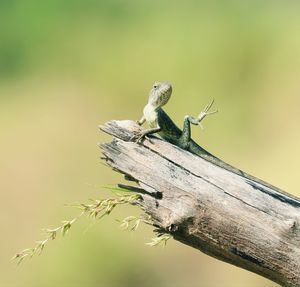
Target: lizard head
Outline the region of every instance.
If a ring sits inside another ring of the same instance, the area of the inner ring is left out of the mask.
[[[171,96],[172,91],[172,87],[170,83],[168,82],[155,82],[153,85],[152,89],[150,91],[149,95],[149,99],[148,104],[152,105],[155,109],[157,109],[163,106],[167,103]]]

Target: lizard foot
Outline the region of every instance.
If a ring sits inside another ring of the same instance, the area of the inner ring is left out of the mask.
[[[212,101],[208,104],[205,106],[204,110],[200,113],[198,117],[199,119],[203,119],[205,116],[217,113],[218,111],[219,110],[209,111],[214,103],[214,99],[212,99]]]
[[[140,126],[144,123],[139,120],[134,121]]]
[[[200,125],[200,126],[203,130],[203,127],[201,123],[206,116],[214,114],[218,112],[218,110],[210,111],[209,111],[214,103],[214,98],[210,103],[206,105],[204,109],[200,113],[196,120],[193,122],[192,123],[196,125]]]
[[[153,143],[153,141],[143,132],[140,133],[136,135],[133,135],[130,139],[130,141],[134,141],[136,143],[140,144],[145,140],[143,139],[147,139],[150,143]]]
[[[201,123],[204,119],[206,116],[217,113],[218,111],[219,110],[209,111],[211,108],[214,102],[214,100],[212,100],[201,112],[196,118],[192,116],[185,116],[185,121],[188,120],[188,122],[194,125],[199,125],[203,130],[203,127]]]

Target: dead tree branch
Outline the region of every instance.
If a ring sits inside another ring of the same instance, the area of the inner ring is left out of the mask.
[[[164,232],[171,233],[176,240],[200,250],[205,253],[216,258],[256,273],[284,286],[300,286],[300,200],[269,185],[265,185],[232,173],[177,147],[157,138],[151,138],[151,142],[146,139],[143,144],[137,144],[129,141],[133,134],[139,131],[140,127],[133,121],[110,121],[100,128],[104,131],[114,136],[113,142],[101,144],[105,160],[113,169],[125,174],[127,178],[137,182],[139,187],[133,190],[141,194],[142,199],[140,203],[148,214],[152,216],[156,223]]]

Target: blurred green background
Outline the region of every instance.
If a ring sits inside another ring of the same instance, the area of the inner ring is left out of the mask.
[[[300,137],[299,124],[300,86],[299,82],[300,68],[300,4],[296,1],[179,1],[53,0],[0,0],[0,121],[1,130],[0,173],[1,207],[0,286],[113,286],[162,286],[166,287],[227,286],[276,286],[271,282],[245,271],[211,258],[193,249],[173,241],[164,248],[151,248],[144,245],[153,235],[150,227],[143,227],[135,233],[121,231],[116,220],[139,212],[134,208],[122,208],[95,224],[85,219],[75,225],[67,237],[50,243],[42,255],[17,266],[9,262],[10,257],[23,248],[33,246],[35,241],[43,238],[41,228],[58,226],[61,221],[76,215],[77,211],[63,204],[109,196],[100,186],[122,182],[122,177],[100,163],[100,152],[95,143],[106,141],[111,138],[98,132],[97,125],[112,119],[138,119],[147,100],[148,91],[155,80],[170,80],[173,85],[173,96],[165,109],[180,126],[185,114],[197,115],[210,99],[215,98],[220,113],[204,122],[205,130],[193,129],[194,138],[210,151],[224,160],[293,194],[299,195],[299,156]]]

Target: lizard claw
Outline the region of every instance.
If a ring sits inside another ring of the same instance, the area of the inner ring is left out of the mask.
[[[214,99],[212,99],[212,101],[208,104],[206,105],[203,111],[204,113],[205,111],[205,113],[209,111],[209,110],[212,106],[214,103]]]
[[[139,139],[139,135],[134,135],[130,137],[129,140],[130,141],[138,142],[136,141]]]
[[[135,142],[135,143],[140,144],[142,143],[145,138],[145,135],[142,133],[136,137]]]
[[[142,143],[144,139],[146,139],[151,143],[153,143],[153,141],[143,132],[140,133],[136,135],[133,135],[129,140],[139,144],[140,143]]]
[[[216,110],[209,112],[210,109],[213,105],[215,100],[213,98],[212,101],[206,106],[202,112],[203,113],[205,113],[207,115],[213,114],[218,112],[218,110]]]
[[[200,114],[199,113],[198,119],[200,119],[200,121],[204,119],[206,116],[217,113],[218,111],[217,109],[213,111],[209,111],[213,105],[214,103],[214,99],[212,99],[212,100],[209,104],[208,103]]]

